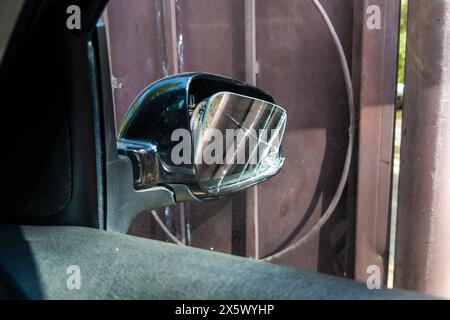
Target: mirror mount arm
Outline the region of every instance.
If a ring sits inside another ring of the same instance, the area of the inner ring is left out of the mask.
[[[152,185],[157,185],[161,180],[159,168],[160,167],[157,152],[157,148],[155,144],[148,142],[124,139],[117,139],[117,148],[118,154],[128,157],[132,163],[133,173],[133,183],[136,190],[145,189]]]
[[[158,154],[157,146],[153,143],[128,139],[117,139],[117,151],[120,156],[125,156],[131,161],[133,177],[133,184],[135,189],[143,191],[143,190],[162,185],[173,192],[176,202],[196,201],[201,202],[199,198],[193,194],[187,186],[183,184],[172,184],[164,181],[164,173],[161,171],[162,167]]]

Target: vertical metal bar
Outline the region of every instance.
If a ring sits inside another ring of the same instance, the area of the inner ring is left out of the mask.
[[[163,0],[164,32],[168,61],[168,70],[169,74],[175,74],[179,73],[179,69],[177,49],[177,26],[176,5],[175,0]]]
[[[257,78],[256,80],[257,73],[256,50],[256,15],[255,0],[245,0],[245,60],[246,82],[256,86]],[[259,242],[259,220],[258,197],[258,187],[256,186],[247,191],[246,204],[246,211],[250,221],[247,222],[247,226],[254,230],[249,230],[248,235],[253,236],[254,240],[253,247],[254,251],[253,255],[256,260],[260,257]]]
[[[167,67],[167,76],[180,73],[177,43],[177,23],[176,0],[162,0],[163,21],[164,31],[164,47],[167,60],[166,59]],[[179,205],[180,230],[182,243],[186,244],[187,228],[187,222],[188,220],[186,216],[188,213],[185,207],[185,203],[180,203]]]
[[[383,284],[387,283],[389,255],[389,240],[392,178],[396,101],[396,95],[400,9],[400,0],[366,0],[364,1],[355,1],[356,18],[358,31],[354,31],[360,38],[355,40],[360,42],[359,51],[354,52],[354,81],[359,83],[354,87],[359,88],[357,99],[360,111],[359,128],[357,203],[355,263],[355,279],[365,282],[368,276],[367,271],[368,267],[374,265],[380,267]],[[381,25],[374,24],[368,25],[368,19],[376,19],[377,9],[379,8]]]
[[[257,65],[256,56],[256,13],[255,0],[245,0],[245,42],[246,76],[246,82],[256,86]]]
[[[173,207],[166,207],[164,210],[164,223],[167,228],[171,233],[175,235],[176,234],[175,219],[175,211]],[[172,239],[166,235],[165,234],[166,240],[170,241]],[[177,237],[178,239],[178,234]]]
[[[179,211],[180,217],[180,240],[185,246],[187,243],[187,231],[186,212],[184,203],[181,203],[180,206],[180,213]]]
[[[450,260],[450,173],[449,161],[450,157],[450,32],[450,2],[441,0],[413,0],[409,5],[406,69],[405,79],[406,87],[404,104],[399,191],[399,208],[397,224],[395,275],[394,283],[395,287],[418,291],[422,293],[450,298],[450,276],[448,264]]]
[[[108,6],[106,6],[102,15],[102,19],[105,26],[106,39],[108,64],[108,70],[109,74],[108,77],[109,82],[107,85],[111,87],[111,99],[110,104],[111,102],[113,107],[112,109],[113,113],[113,117],[115,128],[118,126],[116,116],[116,112],[114,96],[114,86],[112,81],[113,77],[112,70],[112,64],[111,66],[112,61],[111,52],[112,52],[111,48],[110,29],[110,20],[108,12]]]

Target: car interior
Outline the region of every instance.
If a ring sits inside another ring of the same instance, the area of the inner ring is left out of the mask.
[[[369,290],[365,284],[322,274],[297,270],[264,262],[127,235],[128,228],[135,215],[148,209],[157,201],[165,205],[173,204],[173,194],[162,187],[150,193],[133,190],[131,161],[118,153],[117,146],[105,30],[100,18],[107,0],[28,0],[24,1],[2,0],[0,10],[5,17],[1,31],[4,50],[0,68],[0,83],[3,124],[0,129],[4,147],[0,169],[0,299],[254,299],[423,299],[419,294],[390,289]],[[84,12],[81,31],[61,28],[66,22],[66,7],[75,2]],[[67,290],[67,270],[70,265],[78,265],[83,271],[83,290]]]

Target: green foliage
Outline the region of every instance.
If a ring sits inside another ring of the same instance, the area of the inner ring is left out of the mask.
[[[399,60],[399,67],[398,82],[403,84],[404,82],[405,61],[406,53],[406,45],[407,23],[408,0],[402,0],[401,24],[400,27],[400,37]]]

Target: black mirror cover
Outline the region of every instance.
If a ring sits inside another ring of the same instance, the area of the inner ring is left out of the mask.
[[[208,196],[199,187],[192,159],[188,164],[174,164],[171,155],[172,150],[179,142],[172,140],[172,134],[178,129],[184,129],[190,131],[190,121],[193,111],[197,104],[220,92],[229,92],[268,102],[274,104],[274,98],[264,91],[240,81],[216,75],[204,73],[187,73],[165,78],[150,85],[141,92],[132,104],[122,124],[119,134],[119,141],[139,141],[153,144],[157,150],[155,162],[165,169],[160,171],[161,176],[155,180],[155,184],[176,184],[182,181],[198,196],[204,198]]]

